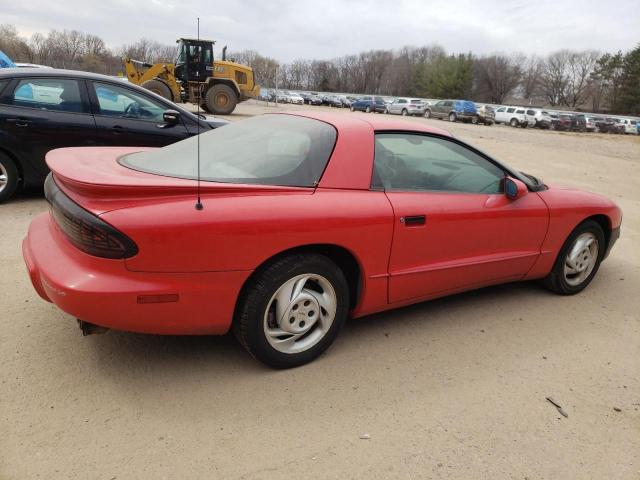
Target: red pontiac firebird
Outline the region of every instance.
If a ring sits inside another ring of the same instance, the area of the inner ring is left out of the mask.
[[[162,148],[70,148],[51,151],[46,160],[52,171],[44,187],[51,210],[33,220],[23,246],[24,259],[37,294],[80,320],[85,333],[101,328],[160,334],[223,334],[231,328],[248,351],[263,363],[280,368],[302,365],[318,356],[334,341],[347,316],[361,316],[483,286],[521,280],[541,279],[554,293],[577,294],[589,284],[620,233],[621,211],[613,202],[596,194],[547,185],[535,177],[514,170],[445,132],[416,122],[360,115],[312,113],[304,114],[269,114],[241,121],[200,135],[201,204],[197,204],[197,137]]]

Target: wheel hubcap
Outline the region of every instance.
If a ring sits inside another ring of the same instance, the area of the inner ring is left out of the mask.
[[[0,163],[0,192],[2,192],[5,188],[8,182],[8,175],[7,171],[4,166]]]
[[[593,233],[585,232],[578,237],[570,249],[565,259],[564,270],[565,281],[572,286],[578,286],[588,278],[596,264],[598,258],[599,248],[598,240]]]
[[[289,354],[302,352],[316,345],[328,332],[335,318],[337,303],[335,291],[330,282],[322,276],[313,274],[303,274],[295,277],[284,283],[274,294],[268,304],[264,318],[264,332],[267,340],[272,347],[281,352]]]
[[[217,94],[215,98],[215,102],[217,106],[222,107],[226,106],[229,102],[227,95],[223,94]]]

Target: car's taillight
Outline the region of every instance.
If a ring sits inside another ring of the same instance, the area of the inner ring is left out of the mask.
[[[45,182],[45,196],[50,205],[52,214],[60,229],[74,246],[86,253],[97,257],[113,259],[120,259],[132,257],[138,253],[137,245],[127,236],[99,218],[81,207],[70,199],[57,185],[50,173]]]

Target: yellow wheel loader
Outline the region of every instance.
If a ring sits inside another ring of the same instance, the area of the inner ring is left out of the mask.
[[[251,67],[226,60],[226,46],[223,50],[223,60],[213,61],[213,41],[181,38],[177,40],[178,46],[177,60],[175,64],[165,63],[151,64],[127,58],[124,59],[125,70],[129,81],[177,103],[185,102],[199,104],[204,110],[214,114],[226,115],[232,113],[238,102],[259,96],[260,88],[255,82],[254,73]]]

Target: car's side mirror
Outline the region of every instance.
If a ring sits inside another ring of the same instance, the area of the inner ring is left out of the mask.
[[[169,110],[164,111],[163,116],[163,124],[158,125],[158,127],[163,128],[171,127],[176,125],[180,123],[181,117],[180,113],[178,111],[169,109]]]
[[[515,200],[520,198],[524,196],[528,193],[528,189],[526,185],[520,180],[509,177],[505,177],[503,183],[505,196],[511,200]]]

